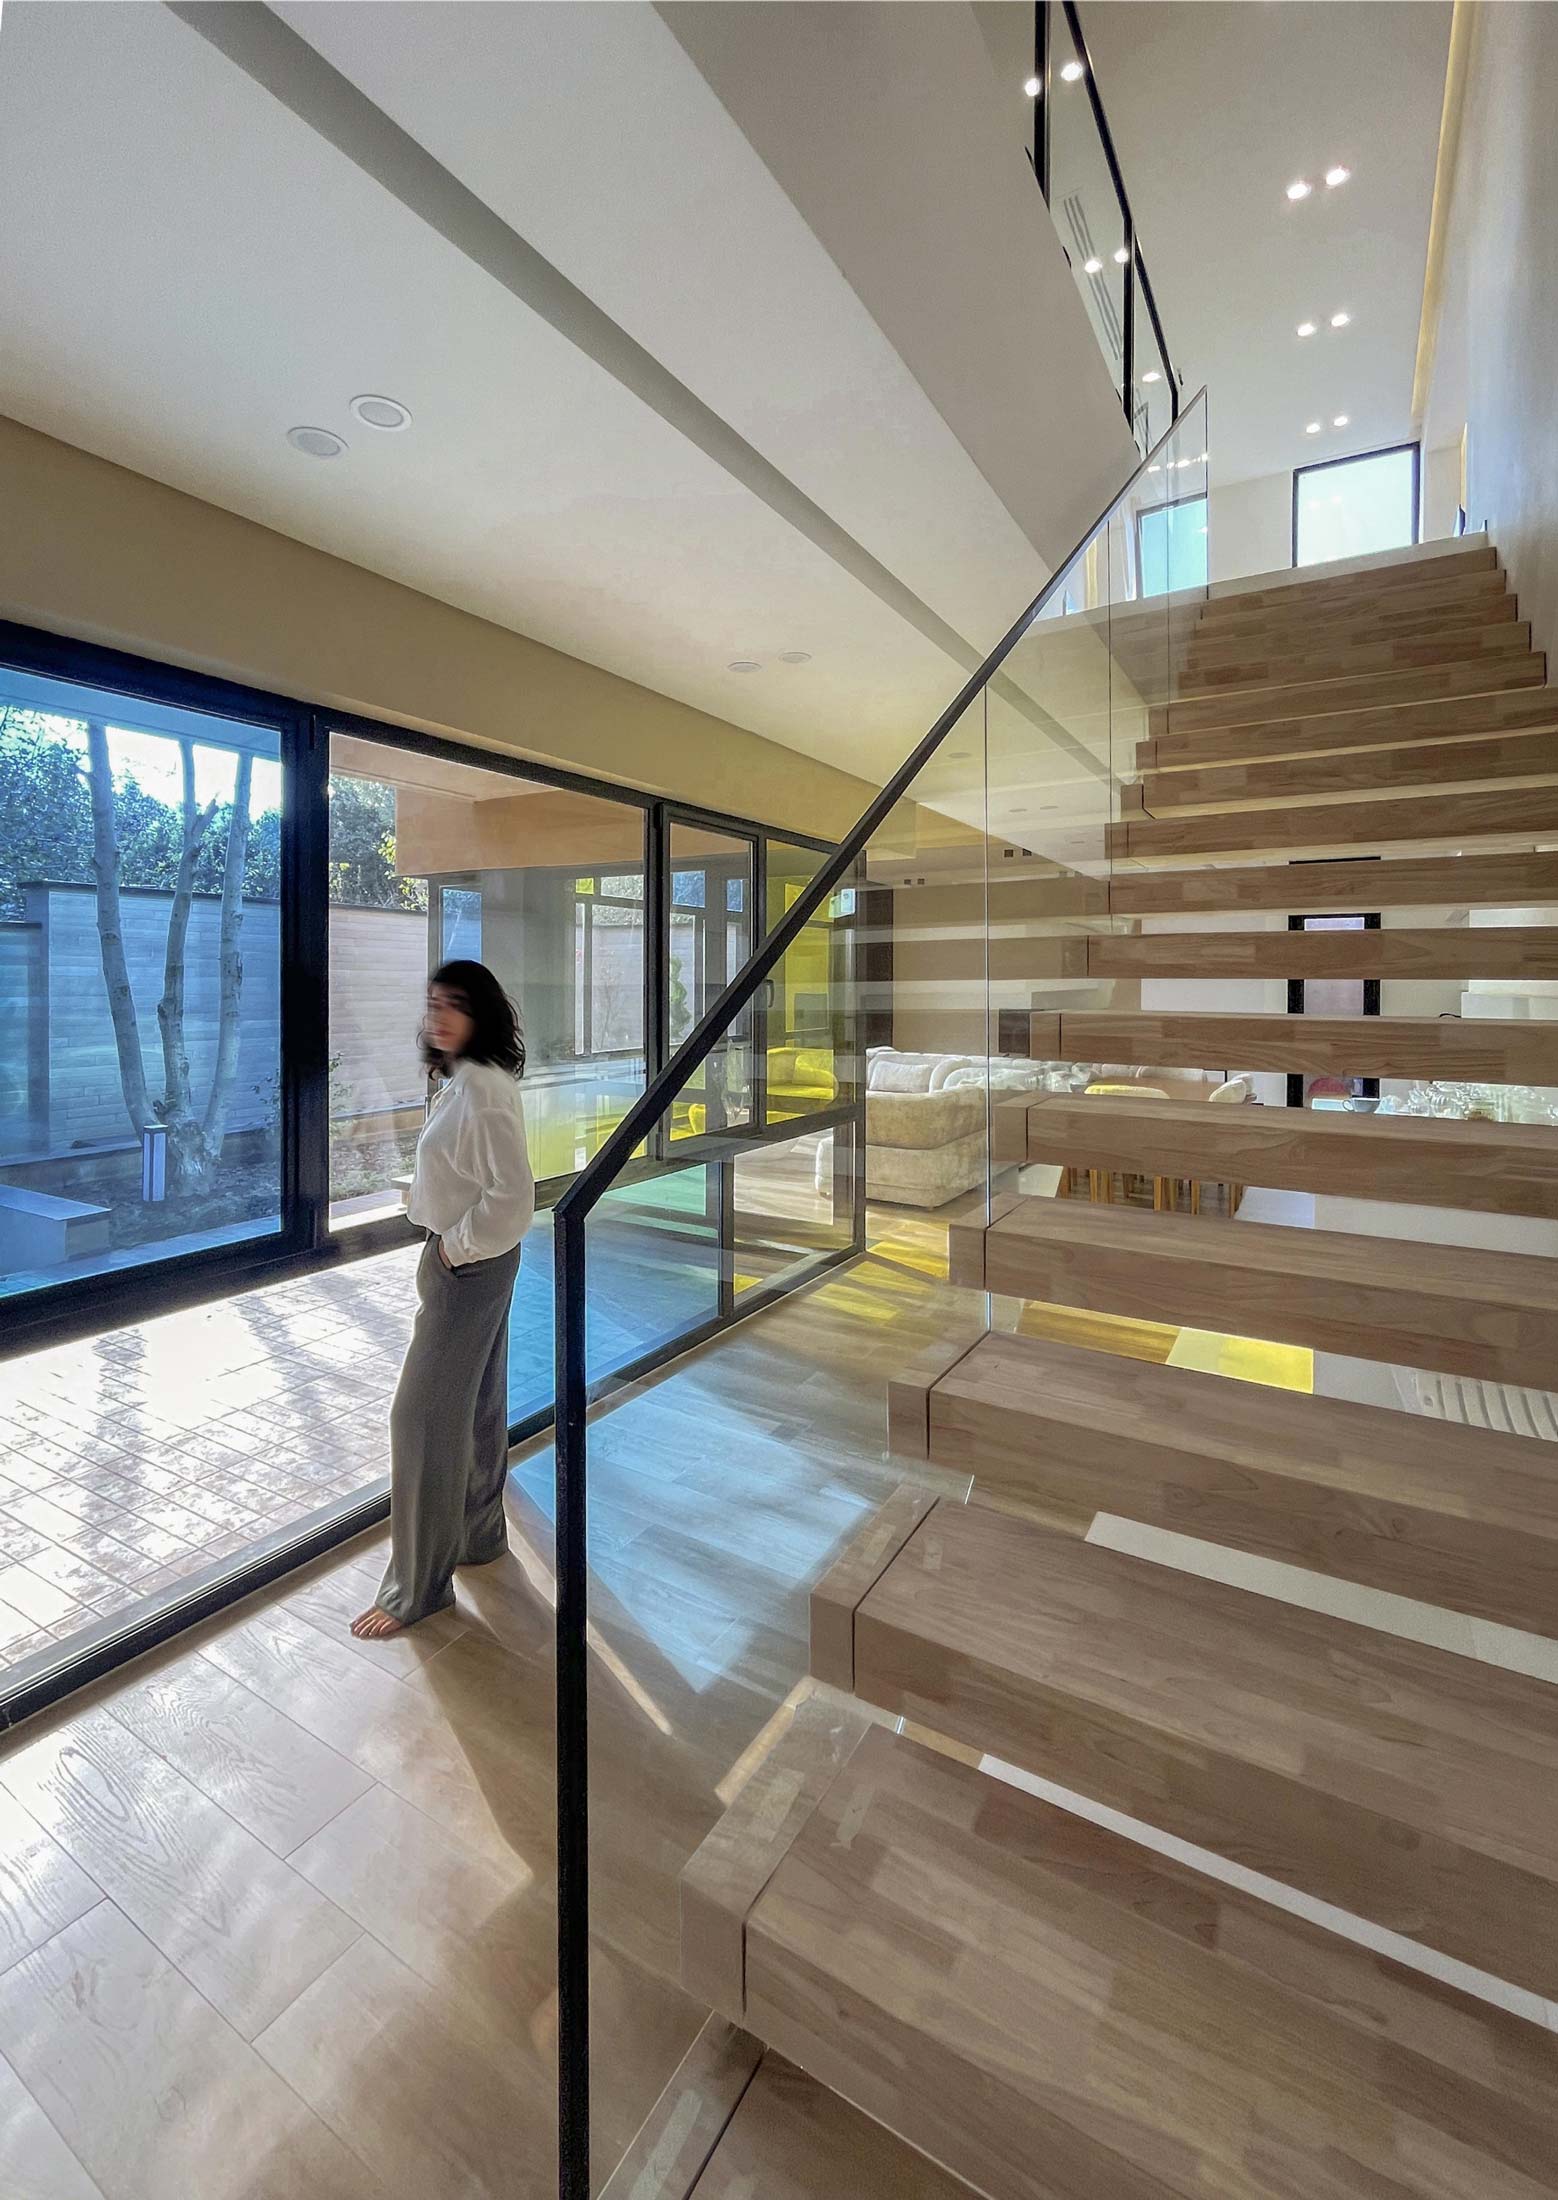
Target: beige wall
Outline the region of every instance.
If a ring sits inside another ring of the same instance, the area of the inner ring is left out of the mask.
[[[1442,312],[1426,426],[1432,447],[1456,440],[1463,421],[1468,431],[1468,525],[1490,529],[1541,648],[1558,650],[1558,405],[1554,392],[1553,345],[1558,312],[1558,130],[1554,129],[1553,100],[1558,81],[1558,8],[1538,0],[1503,0],[1475,6],[1464,115],[1451,202]]]
[[[840,837],[876,791],[859,779],[268,529],[0,417],[0,617],[177,663],[306,700],[509,751],[784,827]]]

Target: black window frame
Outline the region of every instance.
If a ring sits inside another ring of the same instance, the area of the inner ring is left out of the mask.
[[[641,811],[644,826],[646,1074],[652,1078],[667,1060],[669,849],[672,821],[700,825],[753,844],[751,947],[767,932],[766,853],[769,841],[831,855],[837,844],[811,834],[668,799],[606,779],[295,698],[182,666],[13,622],[0,621],[0,664],[20,672],[94,686],[125,697],[278,728],[283,781],[280,850],[281,1229],[238,1243],[147,1259],[96,1275],[68,1277],[0,1300],[0,1360],[324,1269],[409,1242],[400,1216],[332,1231],[329,1218],[329,1001],[328,786],[332,733],[623,804]],[[0,1732],[386,1519],[388,1490],[325,1507],[236,1554],[198,1569],[127,1619],[105,1623],[0,1677]],[[723,1242],[733,1230],[735,1158],[740,1148],[830,1129],[835,1133],[835,1214],[847,1200],[848,1240],[738,1297],[727,1274],[711,1319],[607,1379],[627,1385],[864,1249],[863,1090],[848,1095],[814,1116],[769,1124],[761,1105],[752,1127],[676,1143],[675,1164],[710,1162],[710,1198]],[[550,1405],[509,1428],[516,1443],[551,1425]],[[571,1177],[537,1188],[555,1200]]]
[[[1373,459],[1410,451],[1413,458],[1412,493],[1412,534],[1409,543],[1395,548],[1417,547],[1422,542],[1422,442],[1419,438],[1304,464],[1294,468],[1291,501],[1291,564],[1294,571],[1309,570],[1299,566],[1298,543],[1300,483],[1304,475],[1355,465]],[[1388,551],[1376,555],[1388,556]]]

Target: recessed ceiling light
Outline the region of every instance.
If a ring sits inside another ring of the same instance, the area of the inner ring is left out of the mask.
[[[1332,427],[1339,429],[1344,428],[1350,424],[1350,415],[1342,414],[1333,417]]]
[[[353,398],[350,405],[351,412],[362,424],[383,432],[400,432],[410,427],[412,416],[408,408],[397,400],[383,395],[364,394]]]
[[[1128,262],[1130,256],[1127,248],[1123,245],[1114,251],[1112,256],[1116,264],[1123,266]]]
[[[1298,179],[1286,186],[1286,196],[1289,201],[1301,201],[1311,194],[1313,187],[1307,180]]]
[[[1153,463],[1148,465],[1147,472],[1150,474],[1155,474],[1161,471],[1161,465],[1157,463]]]
[[[1148,370],[1141,378],[1144,385],[1154,385],[1162,379],[1161,374],[1158,370]]]
[[[1030,98],[1037,98],[1042,90],[1041,79],[1036,75],[1030,75],[1025,81],[1023,88],[1026,95]]]
[[[1322,423],[1319,421],[1313,421],[1306,424],[1305,433],[1311,435],[1317,434],[1321,431]]]
[[[302,425],[288,429],[286,439],[293,448],[306,455],[321,459],[331,459],[343,454],[347,448],[345,440],[333,431],[324,428]]]
[[[1310,319],[1297,325],[1296,333],[1301,338],[1312,336],[1317,331],[1317,324]]]
[[[1335,188],[1343,184],[1350,179],[1351,173],[1350,169],[1343,165],[1335,165],[1326,171],[1325,182],[1328,188]]]
[[[1330,316],[1330,324],[1333,329],[1339,329],[1349,325],[1351,318],[1350,312],[1340,311]]]
[[[733,672],[744,673],[752,673],[762,669],[760,661],[744,658],[730,661],[727,668]]]
[[[1060,71],[1061,78],[1068,83],[1079,81],[1085,74],[1084,64],[1079,59],[1072,59],[1063,64]]]
[[[1090,275],[1095,275],[1102,271],[1103,263],[1102,259],[1093,255],[1084,262],[1084,272]]]
[[[811,653],[797,650],[779,652],[779,661],[786,664],[795,665],[801,664],[811,661]]]

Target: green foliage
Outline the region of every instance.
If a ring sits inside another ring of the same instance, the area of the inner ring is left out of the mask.
[[[0,706],[0,919],[22,916],[24,883],[94,884],[90,793],[83,752],[59,734],[59,721],[41,712]],[[394,793],[390,787],[352,777],[331,781],[330,898],[334,901],[426,912],[426,882],[399,877],[394,868]],[[121,851],[121,885],[173,890],[184,830],[180,811],[123,773],[116,783],[116,815]],[[280,815],[272,809],[250,822],[243,889],[247,899],[280,899]],[[221,893],[233,805],[218,804],[202,844],[193,881],[198,894]]]
[[[334,775],[330,778],[329,895],[332,902],[425,912],[429,907],[426,881],[400,875],[395,869],[395,800],[393,787],[354,776]]]

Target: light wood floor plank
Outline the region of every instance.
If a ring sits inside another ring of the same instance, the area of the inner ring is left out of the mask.
[[[114,1905],[105,1901],[0,1978],[0,2050],[107,2200],[310,2200],[384,2200],[407,2189],[398,2178],[380,2185]]]
[[[284,1857],[371,1787],[368,1774],[203,1659],[195,1659],[165,1668],[113,1696],[112,1715],[271,1850]]]
[[[146,1749],[106,1711],[99,1708],[61,1725],[0,1761],[2,1782],[70,1856],[239,2031],[251,2036],[357,1936],[352,1923],[164,1760]]]

